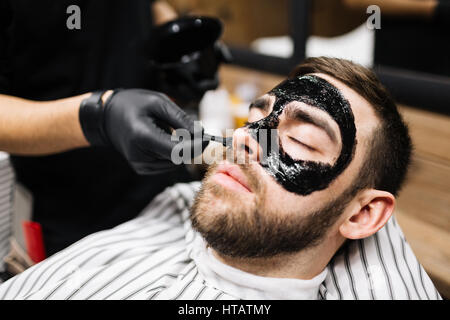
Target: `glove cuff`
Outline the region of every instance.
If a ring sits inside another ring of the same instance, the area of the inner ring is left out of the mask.
[[[102,96],[107,91],[95,91],[87,98],[82,101],[80,105],[79,112],[79,119],[82,130],[84,135],[89,142],[93,146],[102,146],[109,145],[109,141],[107,137],[104,129],[103,112],[103,107]]]

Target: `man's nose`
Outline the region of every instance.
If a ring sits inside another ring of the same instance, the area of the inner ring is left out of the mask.
[[[239,128],[234,131],[233,136],[233,147],[235,154],[235,158],[241,163],[248,163],[252,161],[260,161],[261,155],[261,148],[259,144],[249,133],[247,128],[243,127],[244,128]]]

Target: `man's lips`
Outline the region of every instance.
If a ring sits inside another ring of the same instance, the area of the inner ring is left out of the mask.
[[[217,182],[229,188],[239,191],[252,192],[250,188],[246,177],[243,173],[239,166],[231,164],[218,164],[216,171],[212,178]]]

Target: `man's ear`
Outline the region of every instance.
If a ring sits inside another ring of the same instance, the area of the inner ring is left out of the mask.
[[[375,233],[384,226],[393,213],[395,205],[395,197],[389,192],[372,189],[367,189],[358,195],[358,203],[351,212],[349,212],[348,216],[340,226],[339,231],[342,236],[349,239],[360,239],[368,237]]]

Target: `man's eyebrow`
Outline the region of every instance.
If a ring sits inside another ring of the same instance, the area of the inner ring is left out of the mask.
[[[268,111],[270,106],[270,99],[267,97],[260,97],[254,101],[249,105],[249,109],[255,108],[259,109],[263,111]]]
[[[337,143],[337,138],[335,132],[327,121],[318,117],[311,113],[303,109],[294,107],[286,107],[285,112],[286,118],[305,122],[309,123],[325,131],[331,140],[335,143]]]

